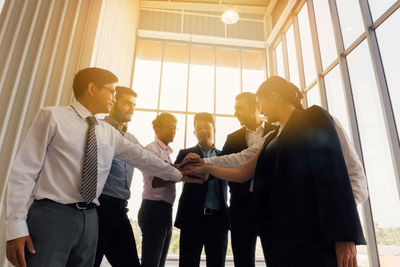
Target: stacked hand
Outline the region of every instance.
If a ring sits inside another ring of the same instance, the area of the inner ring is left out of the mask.
[[[181,163],[176,166],[184,175],[184,177],[196,177],[193,179],[205,181],[209,178],[208,177],[209,173],[206,166],[205,167],[204,162],[202,158],[198,155],[194,153],[189,153],[184,159]]]
[[[208,171],[204,171],[206,170],[203,159],[200,158],[200,156],[194,153],[189,153],[180,164],[174,165],[179,171],[183,174],[182,181],[188,183],[194,183],[201,184],[208,179]],[[152,183],[152,187],[156,188],[160,187],[164,187],[174,183],[176,183],[171,181],[165,181],[158,177],[154,177]]]
[[[204,166],[203,161],[200,157],[200,156],[194,153],[189,153],[179,165],[178,163],[175,167],[182,172],[183,176],[182,180],[185,182],[190,183],[202,183],[208,179],[208,173],[207,175],[203,174],[191,173],[188,171],[191,169],[195,166]]]

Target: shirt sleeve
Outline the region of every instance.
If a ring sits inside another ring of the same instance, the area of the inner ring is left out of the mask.
[[[147,174],[152,176],[156,176],[164,180],[169,181],[173,181],[178,182],[182,180],[182,176],[181,172],[174,167],[167,163],[161,159],[155,156],[140,145],[132,143],[124,138],[119,134],[116,134],[116,141],[115,152],[114,157],[134,166],[143,172]]]
[[[39,176],[46,154],[47,148],[53,138],[55,131],[55,122],[49,109],[41,109],[36,116],[31,125],[16,157],[10,171],[6,192],[6,239],[10,240],[29,235],[26,219],[29,206],[29,200],[33,195],[33,190]]]
[[[145,145],[145,149],[151,153],[159,158],[160,158],[160,153],[158,152],[161,152],[157,150],[155,146],[151,145],[153,144],[151,143],[146,146]],[[143,178],[149,180],[150,182],[151,183],[154,177],[154,176],[148,174],[144,172],[142,172],[143,176]]]
[[[250,147],[240,152],[222,156],[208,158],[204,158],[204,162],[206,165],[222,167],[223,168],[236,168],[238,169],[242,167],[247,161],[251,159],[254,154],[258,151],[259,147],[259,145],[258,144]]]
[[[354,146],[345,132],[342,126],[338,120],[334,118],[334,122],[336,131],[338,135],[341,147],[348,172],[350,180],[353,193],[357,204],[363,203],[368,197],[368,191],[366,178],[364,170],[361,162],[354,147]]]

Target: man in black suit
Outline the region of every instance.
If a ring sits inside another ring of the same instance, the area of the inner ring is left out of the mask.
[[[252,210],[253,206],[252,199],[252,190],[253,182],[251,180],[245,183],[241,183],[229,182],[230,194],[231,194],[230,203],[231,235],[231,240],[234,259],[235,267],[255,267],[255,251],[257,235],[255,219]],[[259,113],[259,105],[255,94],[249,92],[245,92],[236,96],[235,107],[235,115],[243,127],[236,131],[228,135],[222,151],[223,155],[237,153],[256,144],[261,144],[265,135],[271,131],[276,129],[277,127],[266,122],[264,122]]]
[[[181,229],[180,234],[180,244],[179,267],[194,267],[199,266],[201,253],[203,246],[205,248],[207,267],[223,267],[225,263],[227,244],[227,237],[229,226],[229,220],[227,204],[227,183],[214,177],[210,176],[207,182],[200,184],[184,184],[179,203],[175,224],[177,228]],[[176,160],[174,164],[179,164],[188,153],[195,153],[199,155],[203,158],[218,156],[221,152],[215,148],[212,141],[215,133],[215,125],[212,115],[208,113],[197,113],[194,118],[194,132],[199,143],[194,147],[180,150]]]

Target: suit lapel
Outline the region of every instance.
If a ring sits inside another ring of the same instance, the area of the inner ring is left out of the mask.
[[[246,133],[246,127],[242,127],[239,131],[238,140],[237,139],[239,149],[243,149],[247,148]]]
[[[263,136],[264,136],[270,132],[275,130],[279,128],[279,126],[274,125],[265,121],[264,124],[264,131]]]
[[[204,157],[202,152],[198,144],[194,147],[193,152],[194,153],[198,154],[202,159]]]

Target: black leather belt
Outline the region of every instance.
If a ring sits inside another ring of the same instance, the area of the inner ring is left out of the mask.
[[[40,200],[36,200],[34,201],[43,202],[50,202],[62,205],[65,205],[73,208],[79,210],[89,210],[95,208],[97,205],[92,202],[90,203],[83,202],[79,202],[67,204],[62,204],[49,199],[42,199]]]
[[[100,205],[103,202],[108,202],[122,208],[126,208],[128,203],[128,201],[124,199],[117,198],[105,195],[100,195],[99,199]]]
[[[74,208],[78,210],[88,210],[92,209],[96,207],[96,204],[92,203],[94,202],[89,203],[85,202],[75,202],[77,203],[65,204],[68,206]]]
[[[203,214],[206,215],[213,215],[219,212],[219,210],[216,210],[208,208],[204,208],[203,210]]]

